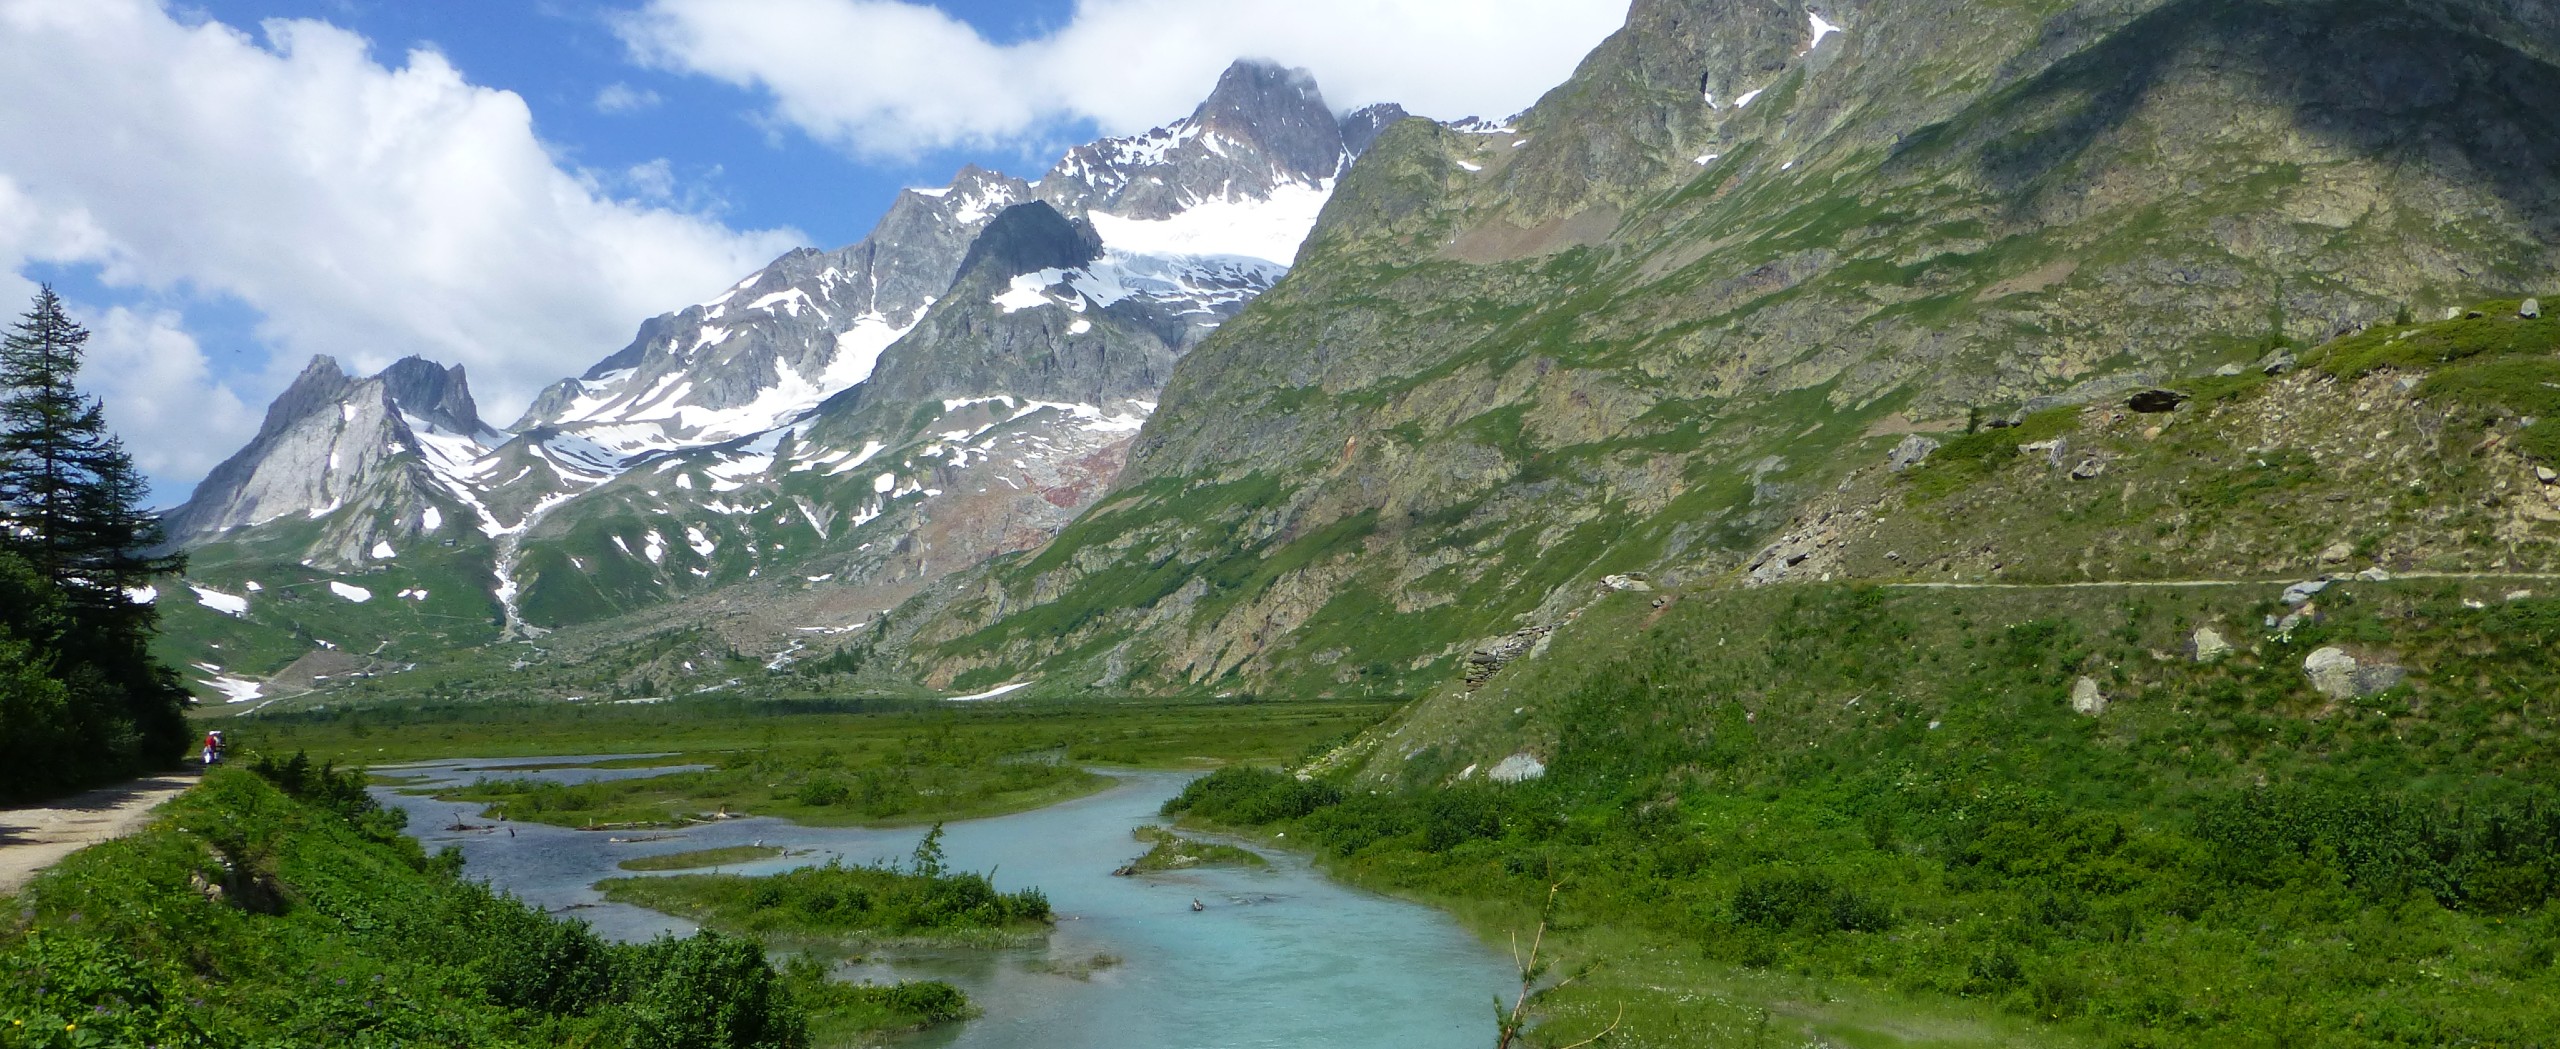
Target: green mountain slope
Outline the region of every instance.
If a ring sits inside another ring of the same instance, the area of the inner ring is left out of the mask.
[[[1346,178],[1290,276],[1181,363],[1115,491],[1047,548],[928,595],[901,640],[928,681],[972,685],[1041,673],[1053,687],[1412,689],[1446,678],[1482,640],[1561,621],[1608,572],[1703,578],[1745,567],[1812,499],[1916,429],[1959,429],[1973,413],[2006,414],[2041,396],[2088,402],[2237,363],[2388,317],[2554,286],[2560,135],[2541,115],[2560,108],[2550,14],[2498,3],[2297,2],[2086,4],[1880,0],[1823,11],[1846,30],[1816,43],[1803,5],[1640,2],[1627,28],[1513,127],[1464,131],[1410,122],[1391,128]]]

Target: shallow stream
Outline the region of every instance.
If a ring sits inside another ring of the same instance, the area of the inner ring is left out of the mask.
[[[1268,869],[1210,869],[1116,878],[1108,872],[1145,850],[1130,835],[1194,774],[1114,772],[1120,783],[1099,794],[1037,811],[947,825],[944,845],[950,865],[994,873],[1002,890],[1035,885],[1046,891],[1060,920],[1044,946],[991,952],[907,952],[847,970],[853,979],[937,978],[962,986],[986,1013],[977,1019],[912,1038],[901,1044],[959,1049],[1442,1049],[1474,1049],[1491,1041],[1491,1003],[1508,976],[1508,961],[1429,908],[1339,885],[1291,854],[1265,851]],[[594,832],[479,818],[476,808],[376,788],[376,797],[410,812],[410,831],[432,850],[459,844],[470,874],[541,907],[588,921],[600,935],[626,940],[692,931],[689,923],[656,912],[602,901],[592,883],[628,874],[617,863],[645,856],[759,842],[792,850],[785,858],[719,869],[760,875],[838,857],[849,863],[906,859],[922,830],[805,827],[770,818],[746,818],[667,831]],[[424,785],[467,783],[489,768],[524,761],[448,761],[386,771],[428,777]],[[632,770],[559,769],[491,774],[575,781],[633,775]],[[1082,972],[1096,955],[1111,955],[1119,963]],[[450,830],[458,822],[488,829]]]

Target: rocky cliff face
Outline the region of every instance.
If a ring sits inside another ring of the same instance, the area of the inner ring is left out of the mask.
[[[1290,276],[1181,362],[1114,492],[1046,549],[924,597],[903,638],[917,673],[966,684],[1045,671],[1063,685],[1397,687],[1438,680],[1486,639],[1557,622],[1606,574],[1635,570],[1695,579],[1737,570],[1851,467],[1881,460],[1904,433],[2212,370],[2386,317],[2560,284],[2551,236],[2560,217],[2560,79],[2550,14],[2525,4],[2301,0],[1979,3],[1645,0],[1571,80],[1511,124],[1396,124],[1343,180]]]
[[[461,367],[447,369],[415,357],[399,361],[379,375],[361,379],[348,376],[334,359],[318,356],[271,407],[256,439],[209,474],[190,501],[169,515],[165,523],[173,544],[200,545],[230,532],[278,523],[319,523],[306,548],[310,562],[337,569],[358,569],[393,544],[442,529],[446,513],[459,509],[453,465],[485,451],[499,436],[480,421]]]

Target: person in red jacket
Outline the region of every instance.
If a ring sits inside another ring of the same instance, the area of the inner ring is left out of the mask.
[[[222,733],[218,730],[208,731],[203,744],[203,764],[208,768],[220,759],[223,746]]]

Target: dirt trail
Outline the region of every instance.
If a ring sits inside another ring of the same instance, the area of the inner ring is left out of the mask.
[[[80,848],[132,833],[149,823],[151,810],[196,783],[198,774],[191,772],[144,778],[29,807],[0,810],[0,893],[14,893],[37,873]]]

